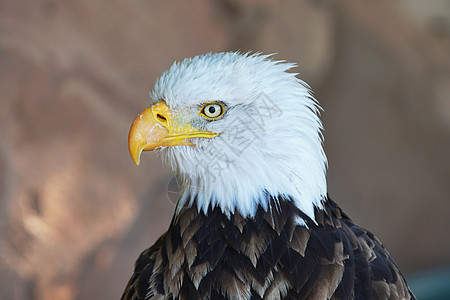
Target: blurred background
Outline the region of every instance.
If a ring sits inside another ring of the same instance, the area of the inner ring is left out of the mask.
[[[147,98],[156,78],[176,60],[211,51],[247,50],[277,53],[275,57],[298,63],[299,76],[309,83],[324,108],[325,146],[329,161],[329,193],[356,222],[374,232],[386,245],[418,295],[426,297],[427,282],[448,284],[450,260],[450,0],[311,1],[227,0],[156,1],[82,0],[72,1],[44,0],[0,1],[0,299],[119,299],[139,254],[167,229],[174,207],[166,192],[169,173],[153,153],[144,154],[139,168],[134,165],[127,151],[127,133],[132,120],[147,104]],[[427,299],[445,299],[436,295],[437,288],[432,288]]]

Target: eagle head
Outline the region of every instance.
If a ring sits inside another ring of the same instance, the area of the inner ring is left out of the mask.
[[[269,204],[268,196],[282,196],[293,201],[305,214],[314,219],[314,206],[319,206],[326,195],[326,168],[327,162],[322,145],[322,125],[318,115],[320,109],[306,84],[288,71],[295,65],[280,61],[275,61],[268,55],[228,52],[201,55],[175,63],[158,79],[150,96],[150,106],[135,118],[129,134],[129,151],[135,163],[139,164],[141,151],[155,150],[178,176],[182,184],[178,207],[186,205],[197,205],[199,210],[207,211],[209,207],[219,206],[225,214],[230,215],[237,209],[243,216],[252,216],[260,204],[265,210]]]

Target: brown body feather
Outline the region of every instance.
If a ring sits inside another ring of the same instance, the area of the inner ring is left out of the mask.
[[[185,207],[174,218],[168,231],[151,247],[142,253],[136,263],[135,270],[122,297],[123,300],[154,299],[287,299],[415,299],[399,270],[380,241],[369,232],[354,224],[331,199],[324,201],[324,209],[316,209],[314,222],[293,205],[289,199],[268,199],[274,210],[267,212],[260,206],[253,218],[244,218],[237,213],[228,218],[219,208],[211,209],[205,214],[197,211],[196,207]],[[296,225],[299,217],[305,221],[306,226]]]

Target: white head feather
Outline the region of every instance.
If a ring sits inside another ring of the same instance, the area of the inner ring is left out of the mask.
[[[292,199],[296,206],[314,220],[314,206],[321,207],[321,201],[327,196],[326,173],[327,160],[322,147],[322,125],[318,115],[319,107],[306,84],[287,71],[292,68],[293,64],[272,60],[266,55],[229,52],[223,53],[202,55],[175,63],[157,81],[151,95],[151,104],[164,99],[168,104],[176,121],[187,122],[197,129],[220,133],[216,138],[198,138],[192,139],[196,146],[179,146],[160,149],[163,158],[182,179],[182,191],[179,201],[179,206],[186,204],[198,205],[198,209],[206,212],[209,206],[219,206],[228,216],[237,209],[243,216],[253,216],[259,204],[268,210],[267,195],[280,196]],[[203,104],[211,101],[221,101],[226,107],[225,115],[221,119],[209,121],[198,114]]]

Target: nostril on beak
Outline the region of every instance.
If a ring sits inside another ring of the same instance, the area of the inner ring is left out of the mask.
[[[162,115],[158,113],[156,116],[157,119],[161,122],[166,123],[167,121],[166,117],[165,117]]]

